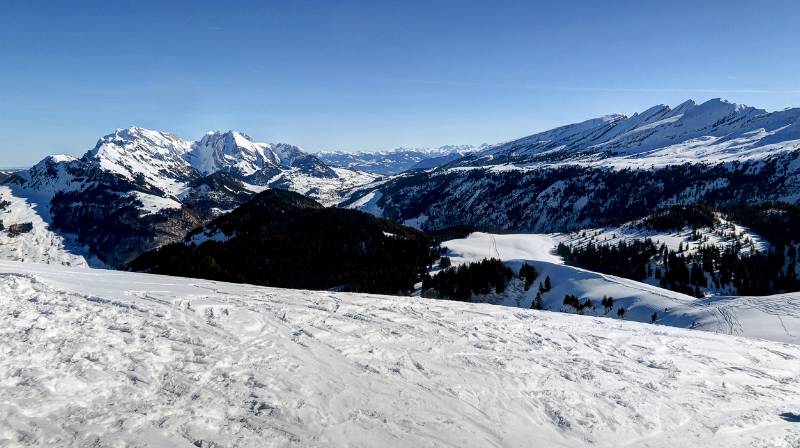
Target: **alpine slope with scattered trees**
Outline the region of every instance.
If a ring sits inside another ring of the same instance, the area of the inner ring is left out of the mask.
[[[664,288],[702,298],[708,294],[763,295],[800,291],[797,266],[800,208],[788,204],[770,203],[753,206],[736,205],[717,208],[706,206],[675,206],[630,224],[612,228],[587,230],[567,237],[567,242],[558,243],[557,253],[569,264],[591,270],[658,285]],[[740,226],[733,221],[747,225]]]

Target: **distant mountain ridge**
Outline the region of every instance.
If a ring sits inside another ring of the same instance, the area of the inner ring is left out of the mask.
[[[326,163],[332,166],[355,169],[382,175],[393,175],[404,171],[416,169],[426,169],[440,166],[458,159],[463,156],[490,147],[486,143],[478,146],[468,145],[448,145],[432,148],[406,148],[402,147],[387,151],[370,151],[347,152],[343,151],[323,152],[315,153],[318,157]]]
[[[689,100],[672,109],[666,105],[658,105],[628,117],[619,113],[564,126],[498,145],[467,155],[452,165],[462,167],[509,165],[521,167],[565,163],[604,165],[623,167],[647,167],[647,164],[661,165],[702,162],[706,163],[764,156],[775,150],[792,150],[800,147],[800,108],[772,112],[719,99],[713,99],[701,104]]]
[[[474,152],[429,172],[404,173],[379,184],[355,189],[341,205],[360,209],[426,229],[438,229],[458,225],[471,225],[487,229],[542,232],[565,231],[633,219],[675,204],[704,203],[757,203],[774,200],[797,203],[800,195],[800,108],[774,112],[715,99],[699,104],[689,100],[674,108],[661,104],[629,117],[617,114],[560,127]]]

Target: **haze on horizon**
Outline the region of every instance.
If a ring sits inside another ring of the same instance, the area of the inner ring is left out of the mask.
[[[394,6],[363,1],[229,2],[224,7],[215,2],[86,2],[78,9],[65,2],[32,8],[26,2],[10,1],[0,7],[6,20],[0,32],[0,166],[26,166],[51,153],[83,154],[101,136],[130,124],[169,132],[194,140],[210,130],[240,129],[260,141],[296,143],[308,150],[371,150],[505,141],[561,125],[612,113],[631,114],[662,103],[673,106],[691,98],[698,102],[719,97],[773,111],[799,105],[800,42],[795,34],[800,2],[778,1],[767,6],[744,1],[677,2],[645,5],[632,2],[559,4],[508,2],[406,2]]]

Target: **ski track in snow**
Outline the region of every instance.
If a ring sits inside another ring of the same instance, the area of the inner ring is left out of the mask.
[[[800,346],[600,318],[425,299],[276,289],[152,275],[1,261],[0,276],[0,446],[132,446],[153,447],[380,446],[523,447],[535,440],[539,446],[636,446],[659,447],[702,446],[755,446],[796,447],[800,441],[800,425],[791,418],[800,412]]]

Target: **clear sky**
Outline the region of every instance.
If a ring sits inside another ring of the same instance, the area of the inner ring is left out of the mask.
[[[564,124],[614,112],[632,113],[659,103],[675,105],[689,98],[699,101],[719,97],[773,110],[800,105],[800,1],[549,1],[250,1],[0,1],[0,166],[25,166],[50,153],[83,154],[103,135],[131,124],[170,132],[194,140],[209,130],[239,129],[262,141],[295,143],[311,151],[334,149],[361,150],[503,141]]]

